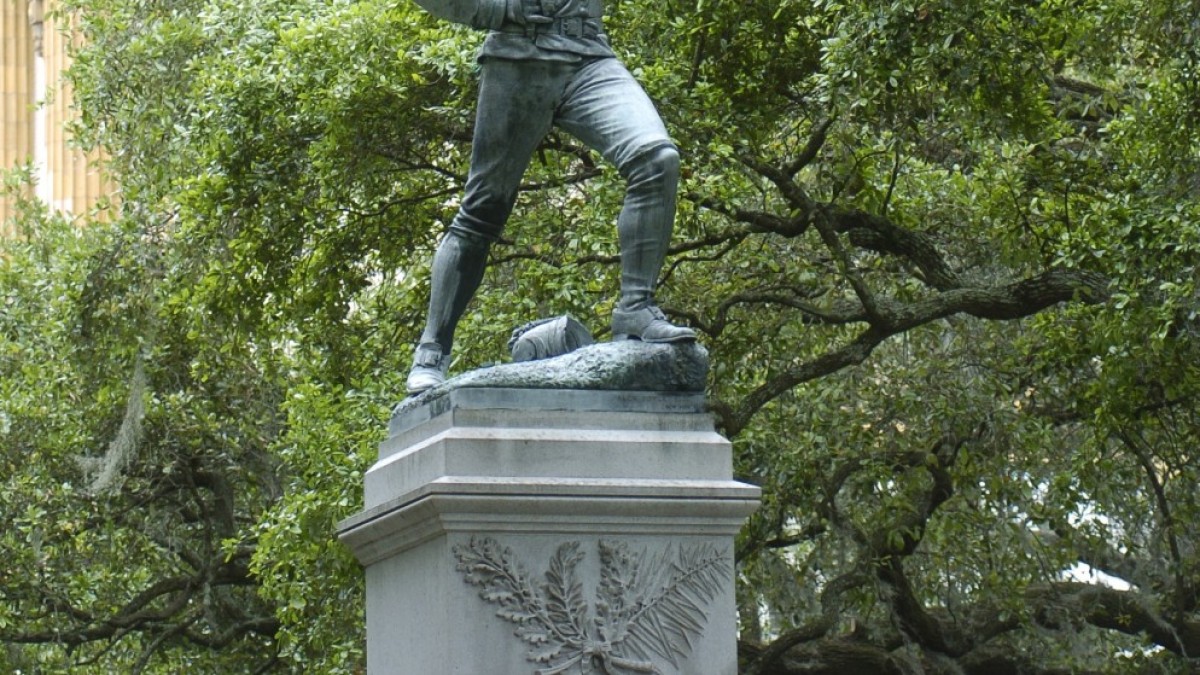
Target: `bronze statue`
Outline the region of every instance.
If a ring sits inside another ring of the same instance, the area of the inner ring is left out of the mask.
[[[611,50],[601,22],[602,0],[415,0],[421,6],[438,17],[490,31],[480,52],[481,78],[470,170],[461,206],[433,259],[430,309],[407,383],[408,392],[415,395],[445,380],[456,325],[482,279],[490,245],[498,239],[515,203],[519,184],[536,147],[554,125],[566,130],[613,163],[628,183],[617,226],[621,252],[621,290],[611,321],[614,339],[635,339],[656,343],[695,341],[694,330],[669,323],[654,301],[654,286],[664,261],[674,221],[680,156],[652,102]]]

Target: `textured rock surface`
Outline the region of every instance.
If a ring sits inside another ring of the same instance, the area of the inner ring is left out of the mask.
[[[408,398],[398,404],[394,412],[400,413],[438,398],[455,389],[485,387],[528,389],[564,389],[693,392],[703,392],[709,364],[708,354],[704,347],[695,343],[676,345],[622,341],[594,344],[555,358],[496,366],[468,372],[453,378],[417,396]]]

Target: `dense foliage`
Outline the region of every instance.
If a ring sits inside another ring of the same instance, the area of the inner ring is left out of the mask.
[[[718,427],[734,441],[738,477],[764,486],[764,503],[737,542],[744,673],[1187,673],[1200,662],[1200,409],[1200,295],[1200,5],[1172,0],[912,1],[814,0],[610,1],[608,29],[620,54],[657,102],[685,157],[681,212],[660,295],[668,314],[695,327],[714,358],[709,393]],[[85,39],[70,74],[80,112],[79,141],[104,147],[122,187],[117,213],[81,228],[24,201],[15,238],[0,244],[0,523],[0,670],[19,672],[361,672],[363,659],[361,571],[334,539],[334,525],[361,504],[360,486],[405,373],[428,296],[428,261],[462,187],[469,151],[478,33],[434,21],[406,0],[69,0],[63,12]],[[617,173],[568,136],[552,133],[537,155],[509,229],[462,329],[453,372],[501,359],[508,330],[531,319],[570,311],[602,336],[616,291],[615,219],[623,186]]]

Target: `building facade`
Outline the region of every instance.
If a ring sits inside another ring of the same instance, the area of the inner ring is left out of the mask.
[[[67,125],[75,116],[70,88],[61,81],[60,74],[69,64],[68,46],[72,38],[68,32],[56,29],[47,15],[53,10],[56,0],[0,0],[0,168],[6,169],[32,162],[36,179],[33,189],[38,197],[53,209],[76,218],[89,214],[100,201],[114,194],[114,187],[105,177],[99,155],[83,153],[72,147]],[[0,226],[7,227],[13,209],[10,200],[0,195]]]

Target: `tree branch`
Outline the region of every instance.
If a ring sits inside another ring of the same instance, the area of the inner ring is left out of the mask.
[[[960,288],[963,284],[958,274],[951,269],[931,238],[926,234],[902,228],[889,219],[859,210],[840,209],[832,212],[831,217],[834,231],[848,234],[851,243],[858,247],[884,254],[896,255],[913,263],[919,271],[921,281],[932,288],[943,291]]]
[[[793,178],[801,170],[812,162],[827,140],[828,132],[834,121],[834,117],[828,117],[817,125],[802,151],[786,166],[785,173],[789,178]]]
[[[73,646],[96,641],[116,638],[134,631],[146,631],[152,634],[178,626],[181,619],[185,625],[191,621],[179,617],[205,585],[210,587],[254,585],[254,580],[247,569],[248,555],[236,554],[230,560],[221,562],[213,569],[199,570],[195,575],[170,577],[158,580],[132,598],[116,611],[105,617],[96,617],[75,608],[63,601],[56,608],[57,613],[66,614],[84,625],[73,629],[56,628],[38,631],[18,633],[0,632],[0,641],[21,644],[64,644]],[[201,644],[215,643],[213,637],[187,630],[182,636]],[[239,635],[252,628],[264,626],[262,617],[255,617],[239,625]],[[165,604],[157,608],[152,607],[159,599],[165,599]],[[236,626],[221,633],[231,635]]]
[[[869,328],[849,344],[829,352],[798,367],[787,371],[767,381],[743,397],[739,405],[715,403],[713,408],[718,417],[718,425],[727,437],[734,438],[742,431],[759,410],[780,395],[798,385],[824,376],[850,366],[861,364],[887,336],[875,328]]]
[[[839,576],[828,583],[822,591],[820,596],[822,612],[820,616],[772,641],[743,671],[747,675],[767,675],[772,672],[779,660],[790,650],[797,645],[822,638],[836,625],[841,595],[868,582],[867,577],[859,571],[855,570]]]
[[[824,213],[819,213],[812,220],[826,246],[834,256],[842,276],[847,279],[863,307],[868,322],[873,325],[884,325],[886,321],[885,317],[881,315],[874,295],[858,271],[838,236],[830,221]]]
[[[1106,586],[1076,582],[1058,582],[1031,586],[1025,591],[1026,599],[1034,607],[1035,617],[1041,624],[1051,628],[1058,628],[1060,624],[1056,616],[1062,609],[1096,627],[1131,635],[1144,635],[1154,643],[1173,653],[1189,658],[1200,655],[1200,621],[1185,617],[1172,621],[1156,610],[1137,590],[1117,590]]]
[[[741,432],[759,410],[780,395],[798,385],[830,374],[847,367],[861,364],[877,346],[889,337],[955,314],[966,314],[979,318],[995,320],[1010,320],[1032,315],[1059,303],[1077,299],[1083,302],[1097,302],[1108,296],[1106,281],[1100,275],[1072,269],[1054,269],[1032,278],[995,287],[955,289],[907,304],[880,300],[879,310],[885,319],[881,325],[871,325],[848,344],[782,373],[767,381],[745,396],[739,406],[714,404],[722,430],[731,438]]]

